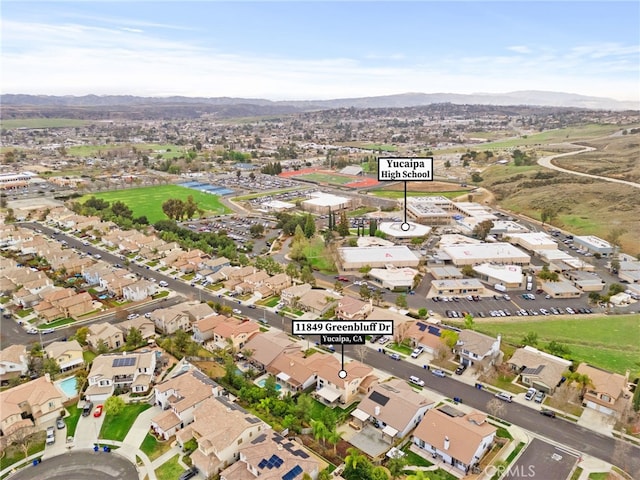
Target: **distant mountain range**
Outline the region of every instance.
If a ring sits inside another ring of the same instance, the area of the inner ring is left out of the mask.
[[[396,108],[421,106],[445,103],[471,105],[522,105],[560,107],[568,107],[604,110],[640,110],[640,104],[636,102],[558,92],[538,91],[516,91],[502,94],[479,93],[469,94],[441,93],[407,93],[383,96],[324,100],[288,101],[273,101],[265,99],[221,97],[188,97],[182,96],[160,97],[144,97],[124,95],[111,95],[59,96],[16,94],[4,94],[0,96],[0,101],[4,106],[61,107],[159,106],[193,105],[226,106],[250,105],[285,111],[304,111],[340,108]]]

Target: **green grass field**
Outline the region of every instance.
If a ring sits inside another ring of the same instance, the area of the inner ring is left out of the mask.
[[[553,340],[566,345],[571,351],[570,357],[578,362],[585,362],[609,370],[624,374],[626,369],[631,369],[632,377],[640,372],[640,314],[619,316],[592,316],[580,318],[552,318],[533,321],[521,320],[510,322],[495,322],[476,320],[475,330],[492,335],[501,334],[504,341],[518,345],[527,333],[534,332],[538,334],[538,345],[543,346]]]
[[[100,433],[100,438],[107,440],[123,441],[139,414],[151,407],[151,405],[144,403],[139,404],[127,404],[117,416],[106,414]]]
[[[305,175],[296,176],[295,179],[299,179],[311,181],[321,183],[327,183],[331,184],[342,185],[353,182],[357,181],[357,179],[353,177],[347,177],[338,175],[334,175],[321,173],[310,173]]]
[[[185,201],[190,194],[198,206],[210,214],[220,215],[231,211],[221,203],[218,196],[205,193],[192,189],[175,185],[161,185],[157,186],[95,193],[81,197],[79,201],[83,203],[92,196],[110,202],[121,201],[132,209],[134,218],[145,214],[151,223],[167,218],[162,209],[162,203],[170,198],[177,198]]]
[[[324,241],[320,238],[314,238],[308,246],[303,251],[306,257],[313,268],[316,268],[322,272],[331,273],[335,273],[336,271],[335,263],[328,250],[324,245]]]
[[[177,454],[162,465],[155,470],[156,477],[160,480],[174,480],[178,478],[185,471],[183,467],[178,463],[179,455]]]
[[[74,127],[78,127],[93,123],[94,122],[79,119],[57,118],[30,118],[28,119],[5,119],[0,121],[0,128],[12,129],[13,128],[51,128]]]

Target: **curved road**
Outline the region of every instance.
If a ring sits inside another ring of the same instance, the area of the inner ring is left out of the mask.
[[[579,154],[596,150],[594,147],[583,146],[582,150],[547,156],[539,158],[537,162],[540,166],[550,169],[574,175],[587,177],[610,182],[624,184],[636,188],[640,188],[640,184],[634,182],[618,179],[596,175],[565,169],[557,166],[552,163],[554,159],[567,156]],[[571,144],[560,144],[563,145],[569,145],[579,147],[581,145]]]

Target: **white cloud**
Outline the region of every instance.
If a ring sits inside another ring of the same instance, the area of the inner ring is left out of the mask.
[[[509,50],[518,53],[524,54],[531,53],[532,50],[528,47],[523,45],[517,45],[513,46],[510,46],[506,48]]]
[[[216,96],[260,97],[274,99],[315,99],[382,95],[407,92],[442,92],[471,93],[476,91],[499,92],[530,89],[562,91],[638,101],[637,75],[626,80],[624,74],[637,72],[637,58],[632,56],[634,48],[613,44],[596,49],[592,47],[577,47],[569,52],[542,50],[536,55],[519,55],[524,47],[510,47],[513,55],[455,58],[446,62],[408,63],[400,54],[392,55],[398,62],[376,61],[374,54],[360,60],[352,58],[296,59],[279,56],[239,55],[220,51],[215,45],[208,46],[160,38],[124,22],[110,27],[73,23],[58,25],[9,21],[2,21],[3,40],[2,69],[2,92],[9,93],[64,94],[77,95],[90,93],[103,94]],[[617,72],[613,79],[598,75],[606,59],[606,73]],[[610,58],[599,57],[593,64],[592,57],[608,51]]]

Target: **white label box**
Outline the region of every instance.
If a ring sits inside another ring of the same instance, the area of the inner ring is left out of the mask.
[[[297,335],[324,335],[347,334],[370,335],[389,335],[393,334],[393,320],[375,320],[369,321],[365,320],[355,321],[333,320],[292,320],[292,334]]]
[[[382,157],[378,159],[378,181],[433,181],[433,157],[418,157],[414,158],[406,157]]]

